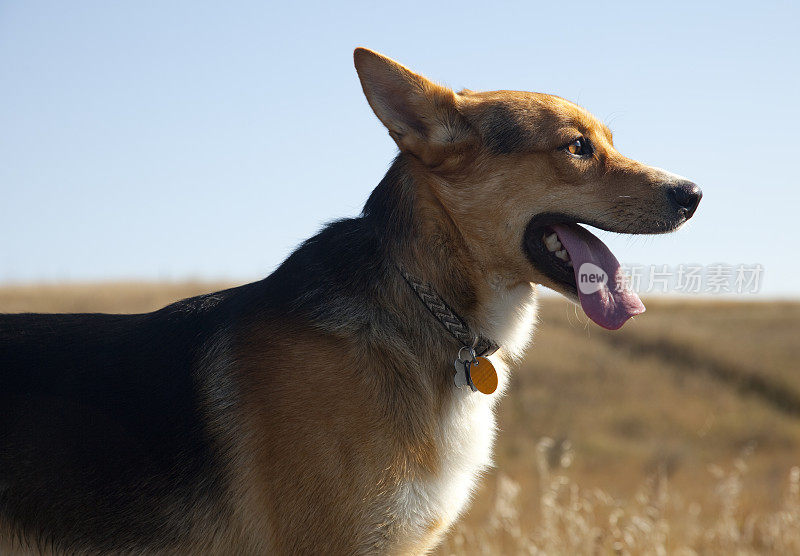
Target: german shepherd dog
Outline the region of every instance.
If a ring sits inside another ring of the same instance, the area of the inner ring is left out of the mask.
[[[300,246],[270,276],[258,282],[178,302],[149,314],[17,314],[0,316],[0,550],[4,553],[126,553],[323,554],[424,553],[434,548],[465,507],[480,474],[490,465],[495,426],[493,409],[509,380],[509,366],[523,354],[535,326],[537,284],[549,287],[580,304],[591,320],[613,330],[645,308],[625,285],[618,262],[605,245],[579,223],[626,235],[673,232],[692,216],[702,195],[695,183],[627,158],[615,151],[610,130],[582,108],[555,96],[517,91],[453,92],[368,49],[355,50],[355,65],[368,102],[400,150],[358,217],[335,221]]]

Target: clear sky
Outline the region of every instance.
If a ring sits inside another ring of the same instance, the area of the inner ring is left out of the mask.
[[[705,197],[694,220],[676,235],[645,238],[601,235],[621,260],[631,263],[762,263],[764,295],[800,296],[799,211],[800,48],[797,36],[798,3],[611,2],[401,2],[330,3],[78,1],[33,2],[4,0],[0,10],[0,283],[108,279],[254,279],[266,275],[299,243],[330,219],[356,214],[389,165],[396,147],[365,102],[352,63],[352,48],[363,45],[386,54],[433,79],[455,88],[532,90],[557,94],[581,104],[611,126],[618,149],[626,155],[689,177],[703,187]]]

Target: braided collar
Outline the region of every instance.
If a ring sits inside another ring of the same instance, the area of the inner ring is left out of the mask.
[[[500,348],[495,342],[482,336],[472,333],[465,322],[435,291],[432,285],[417,279],[398,265],[398,270],[406,282],[431,313],[454,338],[464,347],[473,348],[476,356],[489,356]]]

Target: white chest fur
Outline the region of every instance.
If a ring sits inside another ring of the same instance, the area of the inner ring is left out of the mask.
[[[507,378],[507,373],[504,368],[500,373],[500,384],[496,393],[489,396],[467,390],[455,390],[448,408],[443,413],[437,434],[437,448],[440,465],[436,474],[405,483],[398,493],[396,514],[405,538],[414,544],[431,535],[442,534],[455,521],[470,499],[481,473],[492,464],[492,449],[496,428],[493,407]],[[496,367],[503,365],[499,360],[495,362]]]
[[[532,339],[537,317],[537,297],[536,287],[530,283],[520,284],[508,287],[498,279],[492,285],[493,294],[485,309],[485,323],[482,332],[485,336],[494,340],[502,349],[505,353],[513,359],[517,359],[522,356]]]
[[[444,533],[466,506],[482,472],[492,464],[492,448],[496,432],[494,407],[507,386],[509,378],[508,368],[501,358],[497,355],[490,357],[498,373],[498,389],[494,394],[487,396],[466,388],[459,390],[454,387],[452,397],[442,413],[437,430],[437,447],[441,463],[438,474],[404,484],[398,493],[396,511],[401,530],[408,540],[420,540],[427,536]],[[510,289],[500,288],[487,308],[484,334],[498,342],[506,354],[512,358],[519,358],[530,341],[536,321],[536,304],[535,291],[532,286],[524,285]]]

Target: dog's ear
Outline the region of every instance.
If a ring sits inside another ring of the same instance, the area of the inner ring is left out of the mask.
[[[412,154],[431,167],[439,165],[452,153],[461,149],[471,134],[471,127],[458,111],[456,94],[450,89],[432,82],[390,59],[368,49],[357,48],[354,53],[355,66],[368,102],[377,116],[388,129],[401,151]]]

